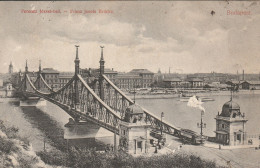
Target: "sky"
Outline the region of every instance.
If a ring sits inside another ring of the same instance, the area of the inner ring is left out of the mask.
[[[160,67],[161,72],[168,72],[187,73],[201,73],[213,71],[223,73],[242,73],[243,68],[246,73],[260,73],[260,2],[256,1],[251,2],[231,1],[200,1],[196,2],[186,1],[129,1],[125,2],[117,1],[103,2],[99,1],[81,2],[83,1],[73,2],[66,1],[58,2],[38,2],[29,1],[25,2],[0,2],[0,73],[8,73],[8,66],[12,60],[14,71],[24,70],[26,58],[28,62],[29,71],[37,71],[39,62],[41,59],[43,69],[51,67],[60,71],[74,71],[75,45],[79,45],[80,68],[95,68],[99,67],[100,51],[100,46],[105,46],[104,50],[105,68],[113,68],[117,71],[127,72],[135,68],[145,68],[156,73]],[[96,10],[97,13],[80,14],[70,13],[70,10]],[[228,14],[228,11],[244,11],[251,13],[247,15]],[[61,14],[53,13],[39,13],[41,9],[46,10],[60,10]],[[21,10],[37,10],[38,13],[21,13]],[[98,13],[100,10],[110,10],[114,13]],[[212,16],[211,11],[215,12]]]

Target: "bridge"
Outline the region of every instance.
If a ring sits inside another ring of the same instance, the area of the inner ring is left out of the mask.
[[[75,65],[75,74],[66,85],[59,89],[55,90],[47,84],[42,75],[41,70],[41,64],[35,82],[30,77],[28,71],[27,60],[26,63],[25,72],[23,77],[17,90],[18,94],[24,97],[37,97],[42,98],[60,107],[76,121],[89,121],[114,133],[119,134],[119,125],[121,121],[124,121],[127,107],[136,103],[125,95],[116,85],[112,83],[104,73],[105,65],[103,54],[103,47],[101,47],[101,54],[99,72],[99,74],[94,81],[87,78],[83,78],[80,73],[80,62],[78,52],[79,46],[76,46],[76,57],[74,61]],[[144,122],[151,125],[152,130],[157,131],[161,131],[167,134],[175,136],[179,136],[180,129],[165,121],[161,121],[157,116],[142,107],[143,113]]]

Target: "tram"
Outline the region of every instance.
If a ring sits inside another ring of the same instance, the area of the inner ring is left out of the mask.
[[[181,140],[185,143],[190,143],[195,145],[202,144],[205,142],[206,138],[205,136],[201,136],[201,135],[191,130],[187,129],[180,129],[179,136]]]

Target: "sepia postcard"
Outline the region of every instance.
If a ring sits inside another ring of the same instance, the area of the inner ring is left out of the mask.
[[[71,167],[75,168],[100,167],[136,167],[216,168],[260,168],[260,45],[260,1],[188,1],[181,1],[0,1],[0,167],[31,168]]]

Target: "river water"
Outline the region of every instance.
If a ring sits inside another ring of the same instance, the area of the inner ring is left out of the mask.
[[[201,116],[200,110],[198,109],[187,106],[187,102],[181,102],[179,98],[172,98],[170,99],[137,99],[136,102],[140,105],[144,107],[151,112],[159,116],[161,115],[161,112],[164,112],[164,116],[163,120],[167,121],[178,127],[184,128],[191,129],[197,132],[200,132],[200,128],[197,128],[197,123],[200,122]],[[233,101],[239,104],[240,106],[241,113],[245,113],[246,118],[248,119],[246,126],[246,130],[249,135],[260,134],[260,96],[259,92],[240,92],[234,93],[233,97]],[[216,128],[216,120],[214,119],[218,113],[221,113],[222,108],[223,104],[230,100],[230,93],[226,92],[228,93],[221,95],[211,94],[207,94],[207,97],[214,99],[216,101],[212,101],[204,102],[202,105],[206,110],[202,121],[206,123],[206,127],[207,128],[203,129],[205,135],[212,136],[216,134],[213,132]]]
[[[17,126],[21,135],[29,139],[33,146],[34,150],[38,151],[43,150],[44,141],[46,144],[46,149],[50,148],[54,146],[58,148],[63,148],[68,144],[64,139],[64,133],[66,129],[64,126],[69,120],[70,116],[57,106],[47,102],[47,106],[37,107],[20,107],[18,102],[5,102],[0,104],[0,119],[9,125]],[[161,112],[164,112],[164,116],[163,120],[167,121],[178,127],[187,128],[198,132],[201,130],[197,127],[197,123],[200,122],[200,110],[193,108],[187,106],[187,102],[182,102],[177,98],[172,98],[170,99],[137,99],[136,102],[158,116],[160,116]],[[260,94],[256,94],[252,92],[248,92],[248,94],[235,94],[232,99],[239,104],[241,109],[241,112],[245,114],[248,120],[246,127],[248,134],[260,134],[260,111],[259,113],[260,106]],[[203,133],[209,136],[214,136],[214,131],[216,127],[216,122],[214,118],[221,110],[224,103],[230,100],[230,95],[209,95],[209,97],[215,99],[215,101],[210,101],[203,104],[206,110],[203,119],[207,125]],[[113,142],[113,134],[103,130],[100,130],[91,124],[82,136],[86,139],[80,140],[70,140],[70,144],[82,144],[86,146],[92,147],[95,145],[102,145],[104,142],[109,143]],[[102,138],[92,138],[94,137],[98,137],[98,133],[106,136]],[[72,136],[70,133],[65,136]]]

